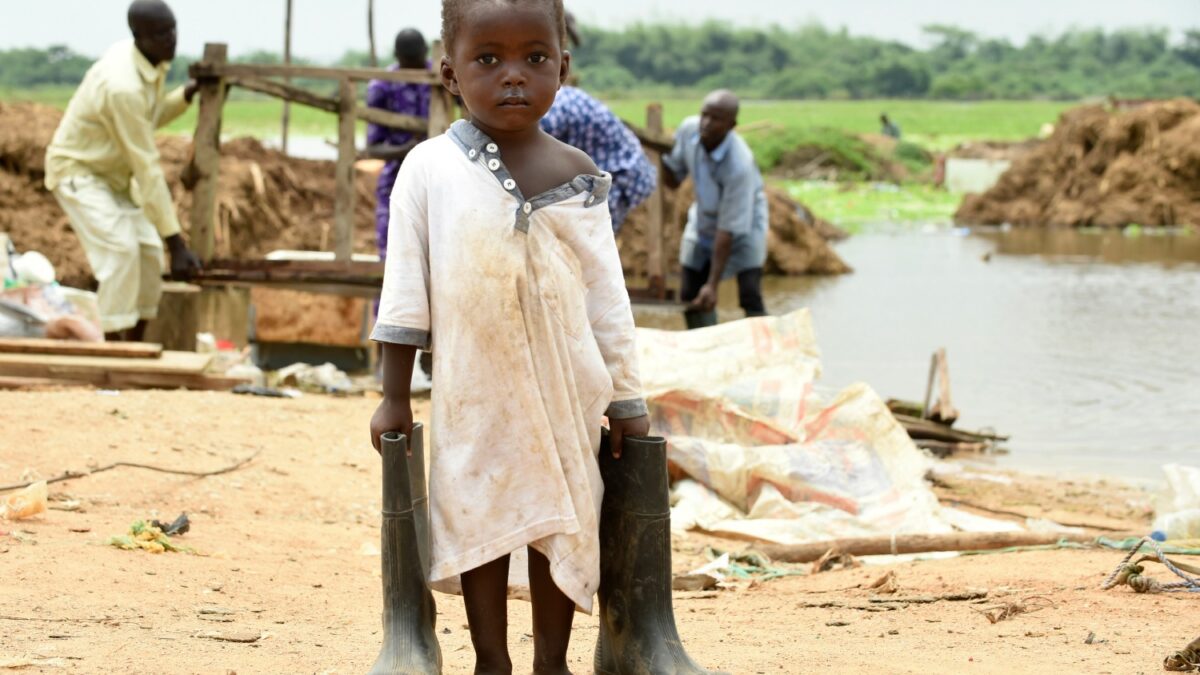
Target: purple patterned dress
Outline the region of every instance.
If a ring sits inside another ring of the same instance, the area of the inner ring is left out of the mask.
[[[428,118],[431,94],[431,88],[427,85],[372,80],[367,88],[366,102],[368,106],[398,113]],[[386,163],[379,176],[376,193],[377,197],[376,216],[377,241],[381,258],[386,258],[388,226],[390,213],[390,195],[402,162],[394,160]],[[368,124],[367,145],[386,144],[400,147],[414,138],[414,133],[373,124]],[[393,64],[388,70],[397,70],[400,66]]]

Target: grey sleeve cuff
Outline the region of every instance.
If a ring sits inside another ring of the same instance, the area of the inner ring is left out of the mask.
[[[428,351],[431,343],[431,335],[429,331],[388,325],[376,324],[371,334],[370,339],[377,342],[413,346]]]
[[[644,399],[639,398],[621,401],[613,401],[604,414],[611,419],[628,419],[643,416],[648,414],[648,408]]]

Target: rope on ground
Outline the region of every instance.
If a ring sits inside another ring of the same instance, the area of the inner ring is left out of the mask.
[[[1138,544],[1134,546],[1101,586],[1101,590],[1109,590],[1121,585],[1127,585],[1137,593],[1158,592],[1200,592],[1200,577],[1190,576],[1184,569],[1195,574],[1200,573],[1197,568],[1172,562],[1163,552],[1158,542],[1149,537],[1144,537]],[[1182,580],[1170,583],[1164,583],[1144,575],[1145,568],[1141,563],[1149,561],[1159,562]],[[1154,550],[1155,556],[1145,555],[1134,563],[1133,559],[1145,546]]]
[[[56,483],[67,480],[86,477],[120,467],[136,468],[163,473],[196,477],[207,477],[219,475],[235,471],[251,461],[260,454],[260,450],[233,464],[217,470],[201,472],[168,468],[151,465],[121,461],[102,466],[86,472],[72,471],[68,470],[58,476],[44,480],[48,484]],[[0,486],[0,493],[24,488],[41,481],[30,481],[17,484]]]

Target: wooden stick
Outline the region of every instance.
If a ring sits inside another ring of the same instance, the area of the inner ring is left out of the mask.
[[[200,104],[194,140],[194,165],[197,177],[193,189],[193,203],[190,222],[190,237],[192,246],[199,258],[205,262],[213,258],[215,246],[215,229],[217,213],[216,200],[220,158],[220,140],[221,116],[225,98],[225,86],[220,78],[209,77],[202,80],[199,86]],[[227,54],[227,45],[219,43],[205,44],[204,58],[206,62],[219,64],[225,61]]]
[[[654,149],[648,149],[647,154],[658,175],[658,183],[648,202],[649,216],[646,233],[647,243],[647,274],[650,289],[661,299],[665,294],[666,262],[663,249],[664,215],[664,188],[662,153]],[[661,135],[663,131],[663,113],[662,104],[653,103],[647,106],[647,128],[650,132]]]
[[[285,35],[284,40],[283,63],[287,66],[291,66],[291,57],[293,0],[286,0],[285,15]],[[281,152],[286,156],[288,152],[288,144],[290,120],[290,102],[285,97],[283,104],[281,123]],[[285,78],[285,83],[290,82],[290,78]]]
[[[337,114],[340,107],[338,100],[318,95],[304,89],[263,78],[242,76],[227,79],[229,84],[267,95]],[[368,122],[418,133],[427,133],[428,120],[416,116],[397,113],[377,108],[355,106],[355,118]]]
[[[931,358],[930,368],[927,380],[927,385],[923,401],[922,412],[922,419],[928,419],[931,415],[932,394],[937,370],[937,352]]]
[[[1097,537],[1093,534],[1023,532],[927,534],[903,534],[892,537],[886,536],[828,540],[798,545],[762,544],[754,548],[776,561],[798,563],[814,562],[831,549],[855,556],[880,555],[892,555],[935,552],[950,552],[992,550],[1023,546],[1052,545],[1061,542],[1092,543]]]
[[[155,472],[196,477],[209,477],[229,473],[241,468],[259,455],[262,451],[259,450],[231,465],[212,471],[200,472],[168,468],[131,462],[116,462],[85,472],[67,471],[55,477],[44,480],[48,484],[55,483],[76,478],[86,477],[121,467],[138,468]],[[41,481],[31,481],[18,484],[0,486],[0,492],[4,492],[22,489]]]
[[[215,78],[240,76],[259,77],[280,77],[296,79],[316,79],[366,81],[377,79],[391,82],[425,84],[436,86],[441,86],[440,74],[423,69],[402,69],[392,70],[380,68],[334,68],[294,65],[244,64],[240,63],[213,62],[207,58],[191,65],[188,73],[195,78]],[[435,61],[435,69],[440,61]]]
[[[355,138],[355,114],[356,102],[355,83],[349,79],[342,79],[339,85],[339,122],[338,155],[335,176],[334,246],[336,260],[349,261],[352,255],[355,202],[356,195],[354,162],[356,157]]]
[[[376,45],[374,23],[374,0],[367,0],[367,18],[368,44],[370,64],[372,68],[378,68],[378,63],[376,49]]]
[[[125,342],[108,342],[96,343],[60,340],[28,338],[0,338],[0,353],[53,354],[63,355],[138,358],[156,359],[161,357],[164,348],[160,344]]]

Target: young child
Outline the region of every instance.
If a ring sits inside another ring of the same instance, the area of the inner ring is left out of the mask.
[[[460,580],[476,657],[475,673],[510,673],[505,628],[510,553],[528,547],[536,673],[563,673],[574,610],[590,611],[599,582],[599,516],[603,487],[597,462],[602,416],[608,416],[614,457],[619,455],[624,435],[644,436],[650,431],[638,376],[633,319],[605,198],[611,182],[586,155],[548,136],[538,126],[569,71],[562,0],[444,0],[443,37],[447,56],[440,66],[444,85],[463,100],[470,120],[456,122],[448,133],[418,145],[403,164],[392,195],[387,265],[374,340],[383,343],[383,400],[370,423],[373,443],[388,431],[410,432],[413,422],[408,389],[416,349],[433,351],[434,382],[429,486],[432,534],[430,579],[435,588],[452,588]]]

